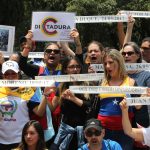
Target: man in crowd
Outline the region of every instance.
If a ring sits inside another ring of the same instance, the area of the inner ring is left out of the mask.
[[[144,60],[148,63],[150,63],[150,37],[147,37],[142,40],[141,49],[143,57]]]
[[[100,121],[100,120],[92,118],[93,119],[88,120],[85,125],[84,128],[84,132],[85,138],[86,138],[88,143],[84,145],[80,148],[77,150],[122,150],[121,146],[116,142],[111,140],[105,140],[103,139],[105,135],[105,130],[102,125]]]

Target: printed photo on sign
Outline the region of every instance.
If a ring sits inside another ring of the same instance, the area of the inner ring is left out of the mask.
[[[7,52],[13,52],[14,40],[15,31],[15,27],[11,26],[6,26],[0,25],[0,51]]]
[[[70,34],[69,36],[71,29],[73,29],[75,26],[75,13],[61,12],[33,12],[32,15],[32,26],[33,36],[33,40],[38,41],[73,41],[73,39],[71,39]]]

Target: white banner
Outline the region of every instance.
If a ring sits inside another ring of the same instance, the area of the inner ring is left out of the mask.
[[[76,16],[75,18],[75,22],[78,23],[93,23],[108,22],[128,22],[128,18],[125,14],[124,16],[122,15],[119,16],[115,15],[105,15],[101,16]]]
[[[128,86],[124,87],[118,86],[70,86],[69,89],[74,93],[80,93],[78,94],[85,93],[95,94],[106,93],[118,93],[133,94],[147,94],[147,88],[145,87],[136,87]]]
[[[98,81],[103,79],[104,75],[103,73],[97,73],[93,74],[79,74],[63,75],[59,75],[43,76],[36,76],[35,79],[38,80],[53,80],[57,82],[66,82],[81,81]]]
[[[120,14],[126,15],[124,14],[128,15],[132,15],[132,17],[139,18],[150,18],[150,11],[129,11],[124,10],[120,11],[122,13]]]
[[[127,101],[127,105],[131,106],[138,105],[150,105],[150,97],[134,97],[136,98],[132,97],[134,98],[126,98]]]
[[[127,71],[138,70],[145,70],[150,71],[150,63],[127,63],[125,64],[126,68]],[[104,69],[103,64],[91,64],[91,65],[95,72],[96,71],[104,71]]]
[[[128,71],[132,70],[130,71],[135,70],[145,70],[150,71],[150,63],[126,63],[125,66],[126,64],[126,68]]]
[[[54,81],[50,80],[0,80],[0,86],[3,87],[49,87],[54,86]]]
[[[75,13],[63,12],[32,12],[32,26],[33,36],[33,40],[38,41],[73,41],[73,39],[71,39],[70,34],[69,36],[71,29],[73,29],[75,26]]]
[[[44,52],[29,52],[28,58],[44,58]],[[14,54],[11,52],[3,52],[4,58],[9,58],[10,56],[10,55]]]

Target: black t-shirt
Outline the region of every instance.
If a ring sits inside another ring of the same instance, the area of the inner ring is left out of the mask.
[[[86,120],[87,113],[86,112],[88,108],[91,104],[90,100],[86,100],[86,98],[82,95],[84,94],[75,94],[75,96],[82,100],[83,100],[83,105],[81,107],[77,105],[71,101],[70,101],[66,99],[62,99],[61,107],[62,117],[62,121],[67,124],[73,127],[79,126],[83,126]],[[59,90],[56,92],[56,96],[59,97],[60,97]]]

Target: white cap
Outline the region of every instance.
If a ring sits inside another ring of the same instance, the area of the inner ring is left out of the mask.
[[[9,61],[4,62],[2,65],[2,74],[5,74],[6,71],[11,70],[12,70],[17,73],[19,72],[19,67],[17,62],[15,61],[7,60]]]

